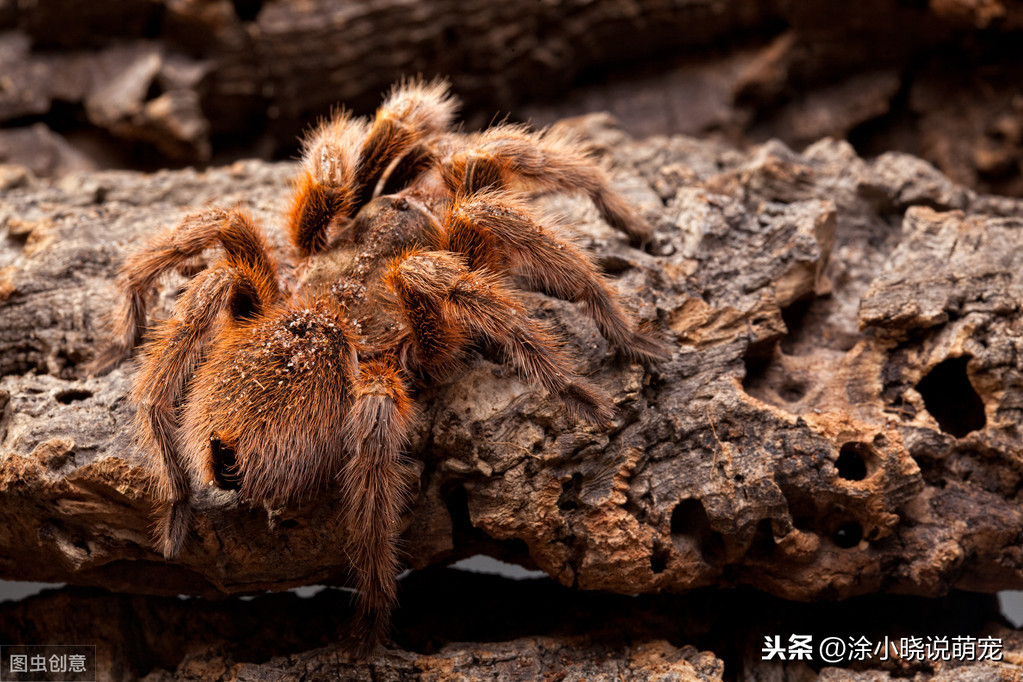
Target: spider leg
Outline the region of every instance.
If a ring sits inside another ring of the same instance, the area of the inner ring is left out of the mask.
[[[422,174],[437,163],[437,157],[433,150],[428,145],[420,144],[411,149],[394,164],[390,168],[385,176],[383,186],[379,194],[383,196],[394,194],[409,186]]]
[[[645,361],[664,359],[671,352],[663,342],[638,330],[633,319],[620,305],[617,296],[598,270],[589,255],[569,242],[555,236],[536,223],[521,204],[497,193],[483,191],[467,197],[457,197],[446,220],[448,249],[465,254],[471,269],[501,271],[511,268],[525,276],[532,287],[565,300],[582,303],[589,317],[594,320],[602,335],[619,349],[634,359]]]
[[[142,450],[155,456],[159,480],[157,493],[162,505],[158,529],[160,549],[168,559],[178,554],[184,541],[190,518],[189,496],[190,486],[179,456],[175,436],[177,402],[218,326],[221,313],[226,310],[237,316],[259,309],[265,304],[251,270],[237,267],[225,260],[194,277],[176,303],[174,316],[158,325],[142,353],[140,367],[134,382],[132,400],[137,406],[138,440]]]
[[[449,94],[449,84],[443,80],[437,80],[427,83],[417,79],[397,84],[377,111],[373,125],[362,147],[356,194],[357,206],[361,207],[371,199],[381,178],[390,165],[408,152],[422,140],[446,131],[450,125],[458,104]]]
[[[397,599],[397,576],[400,567],[397,546],[400,515],[408,501],[407,470],[399,454],[416,413],[402,374],[392,360],[386,359],[363,362],[354,387],[354,400],[343,427],[343,436],[350,454],[340,476],[346,502],[345,516],[349,533],[349,548],[359,590],[359,637],[363,648],[370,647],[386,633],[391,610]]]
[[[471,271],[460,257],[452,253],[412,251],[399,257],[392,263],[388,276],[389,285],[396,293],[399,305],[412,329],[417,357],[429,368],[432,354],[437,353],[444,359],[453,357],[463,347],[465,335],[471,335],[499,345],[508,355],[511,362],[526,378],[558,396],[574,416],[602,424],[610,423],[614,409],[607,396],[578,375],[559,341],[546,325],[530,317],[502,276],[485,270]],[[449,337],[438,335],[438,329]]]
[[[643,245],[653,239],[653,228],[648,222],[636,214],[624,199],[612,189],[607,173],[580,149],[584,146],[579,140],[566,133],[554,130],[532,132],[520,125],[501,125],[481,133],[467,149],[453,155],[445,172],[445,181],[452,192],[470,194],[489,188],[503,188],[519,180],[529,188],[545,192],[582,192],[591,199],[606,222],[627,235],[634,244]]]
[[[287,231],[300,256],[304,256],[321,251],[327,246],[328,227],[336,217],[349,217],[356,212],[356,178],[359,167],[360,148],[369,126],[364,120],[352,118],[347,112],[339,111],[331,119],[322,122],[305,139],[303,145],[303,171],[296,181],[287,223]]]
[[[247,214],[241,211],[215,209],[187,216],[174,228],[159,235],[144,249],[130,256],[123,265],[119,277],[120,287],[125,293],[111,320],[114,341],[89,364],[89,373],[95,375],[107,372],[129,355],[142,339],[147,325],[147,300],[161,275],[176,267],[189,264],[207,248],[219,244],[225,251],[227,262],[249,273],[248,281],[262,300],[273,300],[279,296],[276,264],[263,237]]]
[[[420,80],[411,80],[397,85],[379,108],[372,125],[340,111],[330,120],[320,124],[306,140],[303,147],[303,172],[296,183],[288,223],[288,232],[300,255],[305,256],[326,248],[329,226],[335,219],[352,217],[373,198],[378,184],[386,171],[396,163],[399,176],[421,171],[428,165],[427,150],[419,143],[448,129],[455,112],[456,102],[448,95],[448,84],[442,79],[427,83]],[[414,157],[403,165],[402,158],[409,153]]]

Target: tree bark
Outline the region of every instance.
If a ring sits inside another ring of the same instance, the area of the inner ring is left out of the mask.
[[[823,140],[798,155],[776,141],[746,152],[683,137],[632,140],[599,115],[570,122],[613,164],[615,184],[658,228],[658,241],[646,251],[630,248],[585,199],[560,196],[543,199],[566,216],[643,320],[659,328],[675,349],[670,359],[649,368],[614,357],[589,320],[571,304],[536,295],[526,298],[535,315],[557,322],[585,373],[612,394],[618,413],[609,430],[572,423],[555,400],[527,386],[505,366],[477,354],[457,379],[419,392],[422,413],[407,453],[418,462],[418,484],[403,540],[408,566],[419,569],[482,553],[541,570],[565,587],[622,594],[679,593],[702,587],[747,586],[789,600],[834,600],[881,592],[937,597],[957,588],[985,592],[1023,588],[1021,477],[1023,241],[1023,205],[1016,200],[975,194],[918,159],[895,153],[864,162],[845,143]],[[205,171],[75,173],[52,183],[7,166],[2,174],[0,289],[0,578],[93,585],[124,593],[221,597],[319,583],[345,584],[347,571],[336,489],[296,508],[270,509],[239,503],[232,491],[197,490],[193,531],[178,559],[166,562],[152,547],[152,477],[131,442],[130,363],[101,378],[83,379],[82,368],[100,344],[99,319],[112,308],[114,272],[127,251],[196,207],[242,205],[254,214],[284,252],[279,223],[294,165],[247,162]],[[159,308],[166,315],[177,282],[167,282]]]
[[[1023,11],[1001,0],[938,0],[921,3],[880,0],[824,6],[788,0],[678,0],[535,2],[366,1],[154,0],[24,3],[0,2],[0,126],[0,159],[31,166],[39,174],[58,175],[89,161],[101,167],[158,167],[228,158],[293,156],[300,133],[339,102],[361,114],[372,112],[393,81],[418,74],[449,76],[473,126],[507,114],[544,123],[607,107],[637,134],[713,134],[744,145],[777,137],[798,148],[825,136],[847,137],[872,154],[896,148],[925,157],[957,181],[983,191],[1023,195],[1023,128],[1019,124],[1020,39]]]

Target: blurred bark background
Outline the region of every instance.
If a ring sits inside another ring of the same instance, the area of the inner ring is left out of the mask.
[[[464,103],[470,127],[507,115],[544,124],[569,115],[608,108],[635,135],[680,133],[721,138],[742,145],[776,136],[797,149],[824,136],[848,138],[863,156],[898,149],[926,158],[956,181],[983,191],[1021,195],[1020,152],[1023,141],[1023,7],[998,0],[869,0],[853,3],[809,3],[796,0],[600,0],[532,1],[372,0],[365,2],[231,0],[25,1],[0,0],[0,160],[29,166],[40,176],[89,167],[150,168],[251,158],[288,158],[302,129],[340,102],[360,113],[369,113],[393,81],[414,74],[449,76]]]

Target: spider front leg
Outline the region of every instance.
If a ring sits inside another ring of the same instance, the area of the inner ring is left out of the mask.
[[[611,422],[615,410],[608,397],[578,375],[554,334],[542,323],[530,317],[502,276],[483,270],[470,270],[461,258],[452,253],[413,251],[398,258],[392,263],[388,277],[389,286],[395,291],[402,313],[410,324],[417,360],[428,370],[437,365],[446,366],[461,351],[467,338],[472,336],[496,344],[506,352],[511,362],[526,378],[559,397],[573,416],[604,425]]]
[[[190,484],[177,449],[174,433],[177,426],[176,411],[181,394],[220,323],[220,315],[225,311],[248,311],[263,307],[266,303],[252,274],[222,261],[193,279],[175,305],[174,316],[158,325],[142,353],[139,371],[134,381],[132,400],[138,407],[136,419],[139,446],[155,460],[158,477],[158,497],[161,501],[158,528],[160,550],[167,559],[178,554],[184,542],[190,518]]]
[[[344,422],[343,437],[350,455],[340,475],[346,504],[344,516],[349,533],[348,547],[360,595],[357,628],[361,647],[365,651],[386,634],[391,610],[396,602],[397,576],[400,567],[397,545],[400,516],[408,501],[407,471],[400,454],[416,413],[402,374],[391,359],[363,362],[353,388],[354,400]]]
[[[610,226],[628,235],[632,244],[640,246],[653,240],[653,227],[634,212],[628,204],[611,186],[607,173],[582,151],[583,144],[573,136],[552,130],[533,132],[521,125],[501,125],[483,132],[463,151],[453,154],[444,173],[445,181],[451,193],[469,195],[487,189],[500,189],[520,183],[531,189],[547,192],[580,192],[587,195]]]
[[[637,329],[635,321],[621,306],[616,295],[587,254],[570,243],[551,234],[533,220],[523,205],[498,193],[483,191],[467,197],[458,196],[445,222],[448,249],[465,254],[471,268],[477,270],[485,267],[495,271],[511,270],[526,277],[530,285],[543,292],[565,300],[582,303],[588,316],[595,322],[601,334],[620,350],[635,359],[643,361],[662,360],[671,353],[665,343]]]
[[[374,196],[378,184],[392,164],[396,164],[388,181],[408,183],[432,163],[432,153],[424,142],[446,131],[454,115],[456,104],[449,94],[447,82],[440,80],[427,83],[414,79],[396,86],[378,110],[371,125],[342,111],[318,126],[306,140],[303,149],[303,172],[296,185],[288,222],[288,232],[301,257],[320,252],[327,246],[329,229],[333,221],[353,217]]]
[[[207,249],[218,244],[224,249],[229,264],[247,273],[247,279],[256,295],[266,300],[276,299],[279,295],[276,264],[263,237],[256,228],[249,216],[238,210],[210,210],[187,216],[174,228],[159,235],[144,249],[130,256],[121,268],[119,282],[124,295],[112,318],[113,342],[90,363],[88,370],[91,375],[101,374],[111,369],[130,355],[144,335],[147,322],[147,301],[160,277],[170,270],[186,264]]]
[[[373,197],[378,183],[392,163],[404,156],[420,142],[446,131],[449,127],[458,105],[448,93],[449,87],[446,81],[438,79],[427,84],[420,79],[402,82],[395,87],[377,111],[374,122],[361,151],[361,163],[358,181],[358,206],[364,205]],[[427,149],[419,149],[413,157],[428,153]]]

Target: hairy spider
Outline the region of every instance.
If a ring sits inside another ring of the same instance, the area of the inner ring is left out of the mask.
[[[342,112],[319,125],[305,140],[302,169],[287,218],[287,231],[298,257],[296,281],[289,287],[258,227],[242,211],[211,209],[189,216],[126,260],[119,279],[125,295],[114,316],[115,341],[92,365],[95,372],[105,371],[125,358],[145,338],[131,398],[137,408],[135,427],[141,450],[153,460],[158,475],[159,547],[167,559],[179,554],[189,529],[191,480],[236,491],[243,499],[280,506],[338,480],[344,495],[343,515],[359,598],[357,629],[362,643],[371,644],[385,631],[396,594],[397,531],[407,495],[401,450],[416,414],[412,393],[418,384],[447,376],[474,340],[495,348],[527,379],[560,398],[572,415],[603,425],[612,419],[610,398],[577,374],[573,360],[547,325],[531,317],[518,294],[518,285],[581,304],[610,343],[632,358],[651,361],[667,354],[664,343],[642,331],[586,253],[540,224],[525,192],[585,192],[609,223],[642,243],[652,232],[610,187],[606,176],[569,136],[551,131],[533,132],[522,126],[501,125],[473,135],[449,132],[456,106],[444,82],[413,81],[396,86],[369,123]],[[162,273],[191,264],[212,246],[223,253],[211,266],[194,273],[176,302],[173,315],[147,331],[147,304]]]

